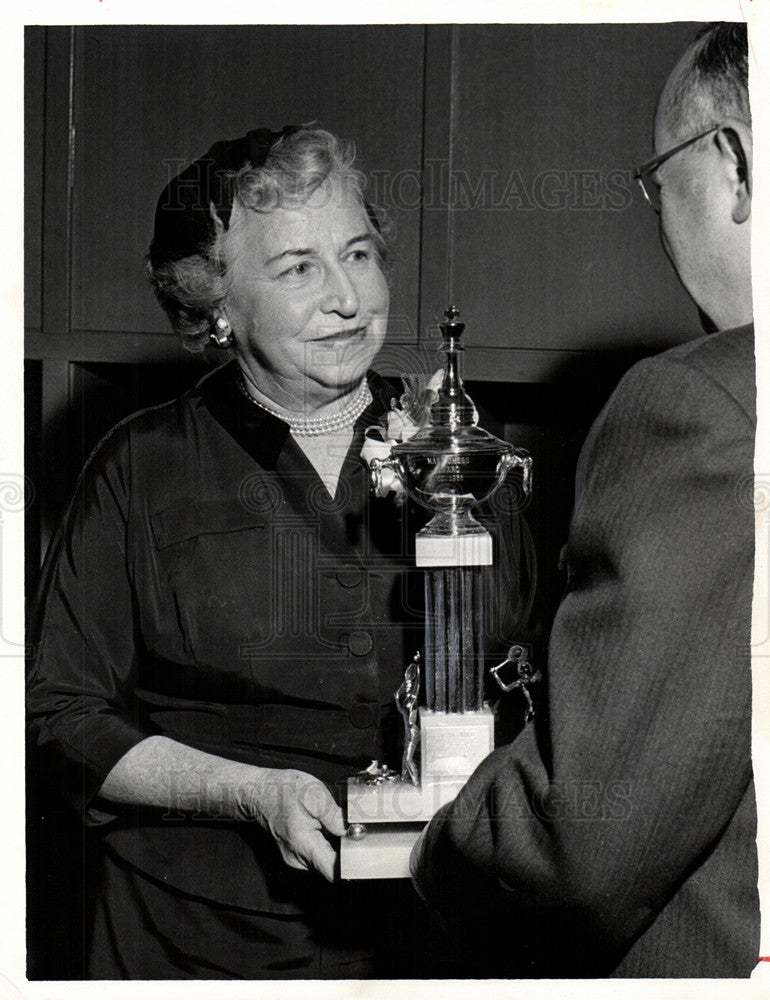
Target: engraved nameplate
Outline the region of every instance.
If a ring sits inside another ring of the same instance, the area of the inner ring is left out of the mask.
[[[494,721],[490,709],[484,709],[478,712],[460,713],[445,713],[420,710],[421,750],[421,775],[424,779],[431,776],[444,777],[469,776],[494,747]]]

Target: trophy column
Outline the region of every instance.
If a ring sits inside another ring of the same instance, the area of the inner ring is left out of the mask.
[[[453,545],[434,546],[429,536],[417,536],[416,564],[425,568],[425,605],[426,611],[424,661],[425,706],[420,709],[420,776],[425,789],[446,780],[466,778],[494,747],[494,726],[492,712],[484,704],[483,566],[492,564],[492,538],[487,532],[471,535],[470,539],[456,538]],[[445,797],[440,787],[432,790],[438,805]]]
[[[443,712],[461,712],[479,710],[483,704],[483,666],[484,646],[482,630],[483,584],[480,571],[477,567],[461,566],[452,569],[437,568],[427,569],[425,573],[425,696],[427,710]],[[418,555],[418,565],[441,565],[430,563],[420,563]]]

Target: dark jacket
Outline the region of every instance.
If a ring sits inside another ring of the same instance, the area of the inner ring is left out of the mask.
[[[511,745],[497,750],[478,768],[457,800],[433,819],[419,867],[418,884],[463,943],[468,974],[518,976],[748,977],[759,957],[755,799],[751,763],[750,627],[754,560],[753,467],[755,400],[753,329],[740,328],[693,341],[637,365],[626,375],[589,435],[583,454],[584,488],[573,519],[568,546],[570,584],[552,629],[547,670],[547,705]]]

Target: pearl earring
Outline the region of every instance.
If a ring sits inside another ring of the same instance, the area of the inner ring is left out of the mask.
[[[216,329],[211,333],[210,338],[219,349],[226,349],[230,347],[232,343],[232,334],[230,326],[226,318],[220,315],[215,322]]]

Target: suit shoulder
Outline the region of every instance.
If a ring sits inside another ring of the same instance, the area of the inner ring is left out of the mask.
[[[683,392],[686,384],[711,383],[712,390],[717,387],[731,398],[753,425],[756,421],[756,385],[753,324],[703,336],[676,346],[654,357],[643,360],[632,367],[619,386],[631,391],[643,384],[657,383],[666,386],[679,386]]]

